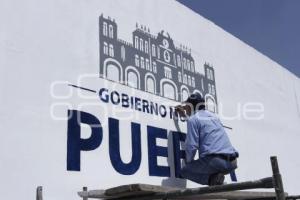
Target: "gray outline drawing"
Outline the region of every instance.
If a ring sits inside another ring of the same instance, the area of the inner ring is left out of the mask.
[[[149,28],[136,24],[136,28],[132,34],[133,43],[131,43],[118,38],[118,26],[114,19],[109,17],[105,18],[102,14],[99,18],[99,33],[100,55],[100,77],[106,79],[120,83],[137,89],[177,101],[181,101],[185,100],[189,94],[199,92],[212,107],[208,109],[217,113],[217,99],[215,79],[215,75],[213,67],[207,63],[204,64],[204,75],[195,71],[195,63],[190,50],[183,46],[175,47],[173,40],[168,33],[161,31],[156,36],[151,34]]]

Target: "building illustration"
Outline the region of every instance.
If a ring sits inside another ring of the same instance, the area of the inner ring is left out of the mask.
[[[147,92],[170,99],[177,101],[184,101],[192,93],[200,93],[205,99],[211,111],[217,112],[217,97],[214,70],[212,66],[206,63],[204,65],[204,74],[196,72],[195,68],[196,64],[191,54],[191,51],[183,47],[176,47],[172,39],[168,33],[162,31],[155,35],[150,34],[150,30],[144,26],[140,26],[136,23],[136,28],[132,34],[132,43],[123,40],[118,37],[118,27],[116,22],[109,17],[105,18],[102,14],[99,19],[100,59],[100,77],[113,81]]]

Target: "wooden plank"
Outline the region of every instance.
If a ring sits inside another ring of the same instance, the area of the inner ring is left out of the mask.
[[[145,184],[132,184],[130,185],[125,185],[116,187],[109,189],[106,190],[106,195],[113,195],[124,192],[125,191],[136,192],[140,191],[151,192],[163,192],[175,190],[179,189],[177,188],[173,188],[160,186]]]
[[[94,190],[79,192],[79,196],[83,197],[103,199],[151,199],[164,198],[165,195],[169,199],[174,199],[187,198],[187,196],[192,196],[203,199],[228,199],[229,197],[233,199],[247,199],[246,196],[251,196],[251,198],[258,198],[275,197],[275,193],[241,192],[223,192],[229,190],[248,189],[257,187],[260,188],[268,188],[272,187],[272,178],[264,179],[250,182],[236,183],[219,186],[207,187],[188,189],[184,189],[164,187],[145,184],[137,184],[125,185],[112,188],[105,190]],[[207,193],[214,193],[212,194],[205,194]]]
[[[238,183],[233,183],[224,185],[220,185],[214,186],[189,189],[176,190],[167,192],[160,192],[149,195],[134,197],[124,197],[121,199],[125,200],[127,199],[134,200],[142,200],[163,199],[172,199],[180,197],[189,197],[198,195],[203,194],[215,193],[220,192],[226,192],[240,190],[254,189],[263,188],[273,188],[273,178],[269,177],[267,178],[266,178],[254,181],[250,181]]]
[[[90,190],[87,192],[78,192],[79,196],[84,197],[94,198],[113,199],[128,197],[150,195],[158,192],[162,192],[178,190],[178,188],[174,188],[164,187],[146,184],[131,184],[129,185],[124,185],[116,187],[111,188],[106,190]]]

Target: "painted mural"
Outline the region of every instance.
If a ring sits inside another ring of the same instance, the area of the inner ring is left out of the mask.
[[[132,34],[132,43],[123,40],[118,37],[118,26],[115,20],[110,17],[105,18],[102,14],[99,19],[100,55],[100,77],[126,85],[130,87],[177,101],[184,101],[192,93],[200,93],[205,99],[211,111],[217,112],[217,98],[214,68],[206,62],[204,66],[205,75],[196,71],[196,64],[190,50],[182,46],[176,47],[168,32],[162,31],[155,35],[151,34],[149,28],[136,24],[136,28]]]

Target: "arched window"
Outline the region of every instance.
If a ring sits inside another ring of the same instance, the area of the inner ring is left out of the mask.
[[[157,73],[157,66],[155,60],[153,63],[153,72],[156,73]]]
[[[140,38],[140,50],[143,51],[143,40],[144,39]]]
[[[208,84],[208,93],[211,94],[212,94],[212,91],[211,84]]]
[[[123,61],[124,63],[126,56],[126,54],[124,45],[122,45],[121,48],[121,58]]]
[[[129,71],[127,77],[127,85],[134,88],[138,88],[139,83],[137,82],[139,81],[138,78],[138,74],[137,76],[136,72],[132,71]]]
[[[119,82],[120,80],[120,69],[115,64],[111,64],[111,63],[107,65],[106,74],[106,78],[113,81]]]
[[[106,36],[107,36],[107,23],[105,22],[103,22],[103,35]]]
[[[145,68],[144,58],[143,57],[139,58],[141,59],[141,68]]]
[[[181,65],[181,62],[180,55],[177,55],[177,64],[180,68]]]
[[[196,78],[192,77],[192,87],[195,87],[195,79]]]
[[[173,99],[175,100],[176,98],[176,92],[175,87],[171,84],[167,82],[163,84],[163,96],[168,98]]]
[[[213,84],[212,87],[212,95],[215,95],[216,94],[215,90],[215,86]]]
[[[206,109],[212,112],[216,113],[216,106],[215,102],[213,98],[209,96],[206,96],[206,103],[205,101],[206,105]]]
[[[186,84],[187,84],[187,76],[188,75],[184,74],[183,83]]]
[[[164,69],[165,77],[171,79],[172,79],[172,72],[170,68],[165,66]]]
[[[136,53],[135,58],[135,64],[138,68],[139,66],[139,57]]]
[[[187,60],[187,68],[190,72],[191,69],[190,68],[190,62],[191,61]]]
[[[194,63],[195,62],[191,61],[191,71],[194,72],[195,72],[195,68]]]
[[[186,88],[182,88],[181,93],[181,100],[183,101],[187,100],[188,96],[189,98],[189,93],[187,89]]]
[[[148,53],[148,47],[149,49],[148,45],[148,41],[145,41],[145,53]]]
[[[178,72],[178,81],[181,82],[182,82],[182,79],[181,72]]]
[[[188,76],[188,85],[192,86],[191,85],[191,78],[192,77]]]
[[[183,66],[185,70],[186,68],[186,58],[183,58]]]
[[[214,80],[213,70],[210,70],[211,76],[210,74],[211,80]]]
[[[150,66],[149,59],[146,59],[146,70],[150,70]]]
[[[155,58],[156,54],[156,49],[154,44],[152,44],[152,56],[154,56]]]
[[[105,41],[103,47],[104,54],[108,55],[108,45]]]
[[[173,60],[175,67],[176,65],[176,56],[177,55],[173,54]]]
[[[139,47],[139,40],[137,36],[135,36],[135,48],[138,49]]]
[[[109,25],[109,37],[112,38],[113,38],[114,30],[113,31],[113,26],[111,25]]]
[[[210,70],[207,68],[206,67],[206,71],[207,77],[210,81],[211,79],[210,74]]]
[[[110,44],[109,47],[109,56],[114,57],[114,48],[112,44]]]
[[[146,91],[151,93],[155,94],[155,81],[151,76],[147,76],[146,81]]]

